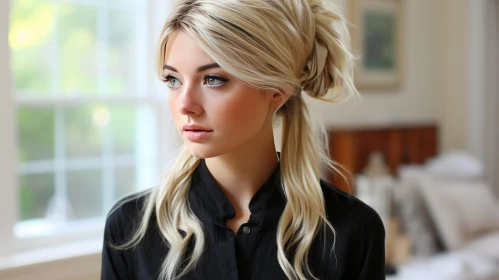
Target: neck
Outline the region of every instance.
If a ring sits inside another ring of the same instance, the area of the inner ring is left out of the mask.
[[[206,164],[216,182],[227,197],[231,202],[236,212],[236,216],[249,213],[249,203],[254,195],[266,181],[276,168],[278,163],[277,154],[275,147],[272,130],[260,139],[264,141],[252,141],[248,144],[240,147],[236,150],[216,157],[205,159]]]

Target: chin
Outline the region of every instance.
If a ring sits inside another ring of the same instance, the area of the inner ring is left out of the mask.
[[[203,158],[201,159],[216,157],[221,155],[225,152],[220,149],[215,147],[211,147],[208,145],[204,144],[192,143],[188,143],[187,146],[188,149],[192,155],[198,158]]]

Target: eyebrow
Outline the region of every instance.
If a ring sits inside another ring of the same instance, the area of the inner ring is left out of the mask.
[[[213,68],[221,67],[216,63],[212,63],[202,66],[198,67],[196,70],[197,73]],[[163,70],[167,70],[166,69],[176,72],[179,72],[173,67],[165,64],[163,67]]]

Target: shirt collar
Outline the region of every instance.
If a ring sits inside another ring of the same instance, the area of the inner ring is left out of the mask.
[[[209,219],[213,222],[220,225],[225,225],[225,220],[235,217],[235,211],[230,201],[221,190],[209,170],[204,159],[201,160],[193,175],[191,187],[189,193],[189,200],[191,208],[200,219]],[[285,200],[280,182],[280,162],[277,167],[258,191],[254,195],[249,204],[249,208],[252,214],[260,216],[264,215],[268,211],[279,207],[283,207]],[[278,152],[278,157],[281,155]]]

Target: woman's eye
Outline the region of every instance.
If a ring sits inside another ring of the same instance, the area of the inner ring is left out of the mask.
[[[176,88],[180,86],[180,81],[176,78],[173,76],[169,75],[165,77],[163,77],[162,81],[166,83],[170,89]]]
[[[215,76],[207,76],[205,77],[205,81],[204,83],[211,87],[217,87],[222,86],[225,82],[229,81],[226,79],[221,77]]]
[[[216,76],[205,76],[203,82],[204,85],[208,85],[210,87],[219,87],[225,84],[228,80],[228,79],[222,77]],[[163,76],[161,80],[166,83],[170,90],[171,89],[175,89],[181,86],[182,84],[178,79],[171,75],[166,75],[168,76]]]

